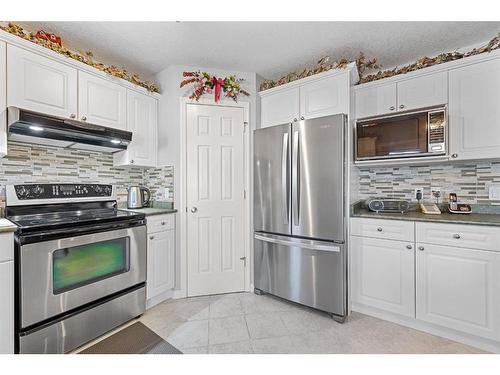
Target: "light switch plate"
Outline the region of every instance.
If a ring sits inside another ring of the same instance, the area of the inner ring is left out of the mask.
[[[491,185],[489,188],[489,199],[492,200],[500,200],[500,185]]]

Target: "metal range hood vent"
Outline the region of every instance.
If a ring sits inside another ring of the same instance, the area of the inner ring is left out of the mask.
[[[62,118],[25,110],[15,107],[9,107],[7,110],[8,122],[8,139],[21,142],[85,150],[107,152],[114,152],[125,150],[132,139],[132,133],[127,131],[119,130],[79,121]]]

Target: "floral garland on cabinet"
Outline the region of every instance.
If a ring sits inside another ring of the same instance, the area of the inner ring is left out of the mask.
[[[247,96],[251,95],[247,91],[241,88],[241,84],[244,80],[233,75],[223,78],[219,78],[206,72],[197,71],[183,72],[183,76],[185,79],[181,81],[180,86],[181,88],[189,84],[194,84],[195,88],[193,92],[188,98],[199,101],[200,97],[206,93],[209,94],[214,93],[214,99],[216,103],[220,100],[221,93],[223,93],[225,97],[230,98],[236,102],[240,94]]]
[[[41,30],[36,33],[33,33],[25,30],[20,26],[11,22],[9,22],[7,26],[0,25],[0,29],[4,31],[17,36],[34,43],[42,46],[63,55],[91,66],[110,75],[126,80],[134,84],[145,88],[149,91],[158,93],[160,90],[159,86],[155,83],[143,80],[138,75],[129,73],[127,70],[112,65],[110,66],[94,61],[92,52],[88,51],[83,53],[70,50],[63,45],[61,38],[53,34],[47,33]]]
[[[368,70],[380,69],[381,67],[377,62],[377,58],[370,59],[366,59],[362,52],[357,59],[351,60],[344,58],[330,63],[330,57],[325,57],[318,61],[317,65],[312,68],[307,68],[300,72],[292,72],[276,80],[264,80],[260,86],[260,91],[262,91],[332,69],[342,69],[352,62],[356,63],[360,79],[358,84],[374,81],[417,70],[443,63],[460,59],[467,57],[500,49],[500,33],[494,37],[485,45],[479,48],[475,48],[469,52],[463,53],[456,51],[452,52],[442,53],[433,57],[423,57],[411,64],[398,68],[398,67],[387,70],[379,70],[378,72],[366,75],[364,73]]]

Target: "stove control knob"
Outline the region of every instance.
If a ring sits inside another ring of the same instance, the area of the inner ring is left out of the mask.
[[[17,190],[17,194],[19,197],[23,197],[27,195],[28,194],[28,190],[23,186],[22,186]]]
[[[101,193],[102,189],[100,185],[95,185],[94,190],[96,193]]]
[[[33,188],[33,193],[36,195],[41,195],[44,191],[43,187],[41,187],[38,185]]]
[[[104,190],[106,194],[106,195],[110,195],[111,193],[111,188],[108,186],[106,186]]]

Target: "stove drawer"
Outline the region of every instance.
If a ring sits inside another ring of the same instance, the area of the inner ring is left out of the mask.
[[[21,328],[25,328],[113,294],[146,281],[146,225],[113,230],[78,236],[28,244],[20,246],[20,292],[21,307],[20,316]]]

